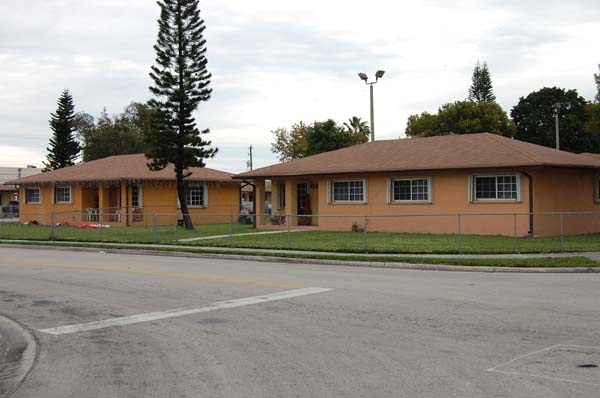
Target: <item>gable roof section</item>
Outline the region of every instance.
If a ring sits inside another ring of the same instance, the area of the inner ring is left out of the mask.
[[[233,176],[239,178],[340,174],[376,172],[493,168],[525,166],[546,166],[600,168],[600,160],[521,141],[489,133],[455,135],[376,141],[315,155],[300,159],[261,168]]]
[[[600,153],[592,153],[587,152],[579,154],[581,156],[590,157],[597,160],[600,160]]]
[[[9,181],[5,184],[16,184],[21,185],[32,184],[63,183],[108,182],[116,182],[125,180],[134,181],[175,181],[174,166],[170,165],[160,171],[150,171],[147,166],[148,161],[144,154],[131,154],[114,156],[78,164],[68,167]],[[187,180],[200,181],[216,181],[231,182],[232,174],[204,167],[188,169],[193,173]]]

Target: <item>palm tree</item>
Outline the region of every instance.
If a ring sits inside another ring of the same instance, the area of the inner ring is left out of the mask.
[[[350,118],[343,125],[347,132],[354,137],[355,144],[367,142],[369,140],[370,132],[370,128],[367,122],[362,120],[360,117],[354,116]]]

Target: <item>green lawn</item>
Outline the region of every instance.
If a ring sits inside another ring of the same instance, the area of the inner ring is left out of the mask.
[[[261,234],[250,225],[228,224],[196,225],[193,232],[171,226],[160,226],[154,231],[152,227],[117,227],[101,229],[80,229],[68,226],[54,228],[52,240],[59,241],[134,243],[148,243],[181,244],[195,246],[251,248],[260,249],[285,249],[347,253],[413,254],[496,253],[547,253],[565,251],[575,252],[600,250],[600,235],[569,236],[564,238],[562,243],[560,237],[524,238],[515,239],[511,237],[497,236],[438,234],[381,233],[377,232],[364,233],[319,231],[309,231],[289,233],[285,231],[275,234]],[[0,238],[5,239],[36,240],[49,240],[52,230],[49,226],[33,225],[23,225],[16,223],[0,223]],[[227,237],[179,243],[179,239],[215,236],[223,235]]]
[[[166,244],[174,243],[179,239],[195,237],[224,235],[253,232],[252,225],[226,224],[196,225],[194,231],[187,231],[182,228],[176,228],[172,226],[160,226],[154,231],[152,227],[118,227],[98,229],[81,229],[69,226],[57,226],[52,230],[50,226],[36,225],[23,225],[16,223],[0,223],[0,238],[5,239],[34,240],[49,240],[52,232],[54,241],[72,241],[91,242],[95,241],[125,243],[153,243],[156,237],[157,242]]]
[[[236,236],[224,239],[205,240],[189,243],[194,245],[211,246],[230,246],[246,248],[269,249],[285,249],[355,253],[380,253],[385,254],[408,253],[436,254],[453,253],[515,253],[515,247],[517,253],[549,253],[561,251],[561,241],[559,237],[528,238],[515,239],[510,237],[500,236],[465,235],[461,236],[448,234],[423,234],[383,233],[373,232],[366,234],[362,233],[342,232],[311,231],[287,234]],[[593,251],[600,250],[600,235],[586,235],[582,236],[565,237],[562,246],[562,251]]]

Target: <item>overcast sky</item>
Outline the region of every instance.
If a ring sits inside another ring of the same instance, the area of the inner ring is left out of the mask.
[[[596,0],[543,1],[525,0],[442,1],[431,0],[406,2],[383,0],[358,1],[308,0],[296,1],[274,0],[200,0],[201,14],[206,26],[208,69],[212,76],[212,100],[201,104],[195,115],[200,129],[210,128],[209,138],[220,151],[206,166],[230,172],[245,172],[249,145],[253,145],[254,169],[278,162],[270,150],[273,129],[331,118],[340,124],[355,115],[369,122],[369,88],[356,75],[362,71],[373,77],[376,69],[386,70],[385,76],[374,86],[376,139],[394,139],[403,136],[408,116],[425,111],[434,112],[444,103],[466,99],[474,65],[479,60],[488,64],[497,101],[508,113],[520,98],[540,89],[553,86],[577,90],[585,99],[592,100],[596,92],[592,74],[599,72],[600,1]],[[144,102],[150,98],[148,73],[153,62],[159,9],[154,0],[0,0],[0,166],[43,165],[51,132],[48,121],[64,88],[70,89],[76,109],[97,117],[105,106],[110,115],[120,113],[132,101]]]

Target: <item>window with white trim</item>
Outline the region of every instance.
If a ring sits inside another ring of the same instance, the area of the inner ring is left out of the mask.
[[[332,202],[353,202],[366,203],[366,181],[362,179],[358,180],[331,180]]]
[[[188,206],[193,207],[199,207],[206,206],[206,185],[200,182],[189,182],[187,186],[186,195],[186,201]]]
[[[431,177],[414,177],[410,178],[397,178],[391,179],[390,187],[391,199],[392,202],[431,202]]]
[[[34,204],[40,204],[41,202],[41,190],[38,186],[34,188],[26,188],[25,191],[25,202],[29,204],[29,203]]]
[[[54,199],[55,203],[71,203],[71,197],[72,199],[71,191],[71,187],[69,186],[55,186],[54,191]]]
[[[474,176],[472,184],[473,196],[475,201],[495,200],[518,201],[520,200],[520,175],[481,175],[479,176]]]

